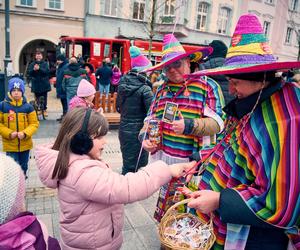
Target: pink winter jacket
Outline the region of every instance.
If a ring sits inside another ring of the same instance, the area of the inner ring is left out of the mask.
[[[142,169],[136,173],[129,173],[124,176],[114,172],[108,168],[106,164],[100,161],[91,159],[87,154],[82,156],[73,154],[70,155],[70,162],[68,174],[66,178],[60,181],[51,179],[52,174],[58,154],[58,151],[51,149],[52,145],[43,145],[36,147],[35,153],[39,176],[43,184],[49,187],[58,189],[58,198],[60,206],[60,224],[62,249],[94,249],[109,250],[120,249],[122,242],[122,231],[124,220],[124,211],[123,204],[141,200],[146,198],[156,191],[159,187],[171,180],[170,168],[164,162],[158,161]]]

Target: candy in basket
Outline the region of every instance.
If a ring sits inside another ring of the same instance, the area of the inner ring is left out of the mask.
[[[187,213],[179,213],[176,211],[176,207],[188,203],[191,199],[187,199],[173,205],[166,213],[162,219],[159,225],[159,234],[162,245],[169,249],[180,250],[178,249],[201,250],[207,250],[211,248],[215,240],[215,236],[213,232],[212,218],[207,224],[201,220],[197,216]]]

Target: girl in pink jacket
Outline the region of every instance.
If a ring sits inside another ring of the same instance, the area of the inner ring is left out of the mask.
[[[61,241],[62,249],[94,249],[109,250],[120,249],[122,242],[122,230],[124,221],[124,211],[123,204],[145,199],[156,191],[162,185],[170,181],[172,177],[178,177],[187,169],[191,168],[194,163],[177,164],[168,166],[162,161],[156,162],[142,169],[136,173],[129,173],[124,176],[114,172],[101,160],[101,153],[106,142],[104,137],[108,131],[108,124],[105,118],[94,110],[82,108],[75,108],[66,114],[54,145],[45,145],[37,147],[35,151],[37,164],[41,181],[48,187],[58,189],[58,198],[60,206],[60,219]]]

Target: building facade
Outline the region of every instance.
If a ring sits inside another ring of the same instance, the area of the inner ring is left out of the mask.
[[[249,0],[248,3],[248,12],[256,14],[260,19],[263,25],[264,31],[266,35],[269,39],[273,50],[274,55],[278,58],[279,61],[292,61],[297,60],[299,51],[300,31],[300,0]]]
[[[238,18],[245,10],[241,0],[157,0],[153,1],[141,0],[102,0],[98,1],[92,0],[87,0],[88,5],[85,26],[85,35],[89,37],[120,37],[145,39],[149,39],[151,32],[154,40],[162,40],[164,34],[173,32],[180,41],[185,43],[206,45],[215,39],[223,40],[227,44],[229,44],[231,35]],[[151,23],[152,17],[154,17],[153,27],[151,30]]]
[[[75,5],[75,1],[67,0],[10,0],[10,53],[14,72],[25,73],[27,66],[33,58],[34,53],[37,48],[44,52],[44,58],[52,62],[55,61],[56,46],[59,40],[59,37],[63,35],[70,36],[83,36],[85,3],[85,0],[77,0]],[[1,39],[0,54],[0,68],[2,72],[4,65],[3,61],[5,54],[5,26],[5,14],[4,12],[5,6],[4,0],[0,0],[0,35]]]

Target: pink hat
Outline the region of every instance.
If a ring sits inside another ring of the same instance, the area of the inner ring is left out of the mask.
[[[78,88],[77,89],[77,96],[80,97],[87,97],[92,95],[96,93],[96,91],[94,87],[91,83],[84,79],[82,79],[79,84]]]
[[[134,70],[141,71],[147,69],[152,66],[152,65],[149,59],[143,55],[142,56],[141,52],[139,48],[135,46],[131,46],[129,50],[130,55],[131,59],[131,65],[132,69],[136,69]]]
[[[274,56],[271,48],[265,35],[261,24],[257,16],[253,14],[244,14],[239,19],[235,30],[231,40],[231,44],[227,52],[226,58],[223,66],[211,69],[204,70],[188,75],[191,77],[198,77],[204,75],[241,74],[259,72],[274,71],[282,69],[300,68],[300,62],[278,62]]]

